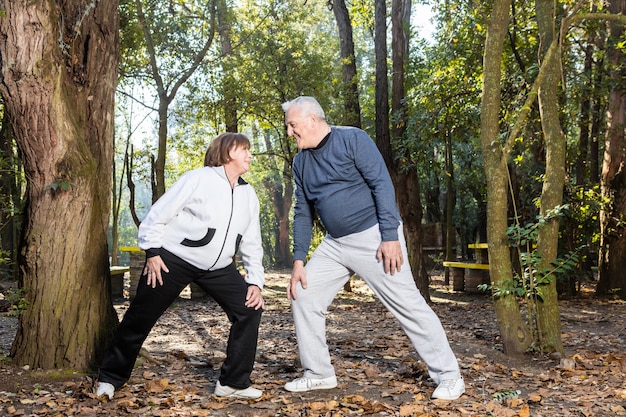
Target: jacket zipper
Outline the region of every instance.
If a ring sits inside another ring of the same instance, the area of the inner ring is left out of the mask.
[[[234,209],[234,195],[235,189],[238,186],[236,184],[234,189],[232,187],[231,194],[231,207],[229,219],[227,228],[223,243],[217,258],[212,266],[207,269],[211,270],[217,263],[220,259],[225,247],[228,238],[231,222],[232,224],[232,220]]]

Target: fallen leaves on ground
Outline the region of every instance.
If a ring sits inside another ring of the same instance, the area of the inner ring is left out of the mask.
[[[261,326],[256,366],[252,376],[255,387],[265,390],[260,400],[224,399],[212,395],[223,359],[229,324],[221,309],[210,299],[180,299],[161,318],[147,339],[130,381],[116,393],[112,401],[95,398],[93,376],[28,370],[6,364],[0,365],[0,415],[7,416],[287,416],[491,416],[505,417],[626,416],[626,357],[623,346],[626,333],[623,322],[626,306],[624,302],[584,298],[561,302],[563,337],[567,355],[563,358],[544,357],[540,355],[510,358],[502,352],[492,303],[486,295],[451,292],[435,281],[432,288],[433,308],[441,319],[461,366],[466,384],[466,394],[456,401],[430,400],[433,387],[426,369],[396,321],[360,280],[353,281],[353,293],[341,292],[329,310],[327,318],[328,342],[339,381],[337,389],[292,394],[282,388],[285,382],[301,375],[296,341],[288,303],[285,298],[286,273],[270,273],[264,293],[267,303]],[[116,307],[121,317],[128,306],[128,301],[118,300]]]

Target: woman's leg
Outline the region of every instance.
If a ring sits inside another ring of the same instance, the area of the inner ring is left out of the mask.
[[[99,381],[112,384],[116,389],[123,385],[130,377],[135,362],[142,345],[155,323],[190,281],[194,271],[183,261],[168,253],[163,253],[162,257],[169,270],[169,274],[162,271],[163,285],[158,285],[154,288],[147,285],[147,275],[143,275],[138,283],[136,295],[115,333],[113,341],[106,353],[100,366]]]
[[[221,270],[204,272],[195,282],[215,300],[223,309],[231,323],[231,327],[227,347],[226,358],[222,366],[219,380],[221,384],[237,389],[245,389],[251,385],[250,377],[255,361],[258,337],[258,331],[262,313],[261,309],[257,310],[245,306],[248,285],[235,266],[231,265]]]

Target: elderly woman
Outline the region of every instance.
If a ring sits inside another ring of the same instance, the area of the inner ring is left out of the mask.
[[[146,261],[136,294],[116,332],[111,346],[106,352],[100,368],[97,391],[97,397],[112,399],[115,391],[129,380],[136,359],[142,345],[155,323],[186,286],[193,282],[203,289],[221,306],[231,323],[226,356],[214,393],[218,396],[257,399],[263,392],[251,386],[250,377],[255,359],[259,326],[264,302],[261,292],[264,284],[263,254],[260,229],[258,199],[253,188],[240,177],[249,170],[251,160],[250,143],[245,135],[237,133],[225,133],[216,137],[210,144],[206,153],[204,167],[187,172],[154,204],[140,226],[138,231],[139,245],[146,253]],[[234,264],[234,255],[239,252],[246,272],[245,279]]]

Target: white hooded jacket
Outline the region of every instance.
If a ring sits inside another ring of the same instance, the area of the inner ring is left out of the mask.
[[[169,190],[156,201],[138,228],[139,247],[144,250],[163,248],[191,264],[203,270],[215,270],[223,268],[232,263],[235,255],[239,252],[247,273],[245,281],[262,289],[264,284],[264,271],[262,263],[263,252],[261,238],[259,215],[259,201],[254,189],[242,179],[232,189],[223,167],[204,167],[184,173]]]

